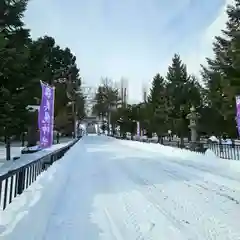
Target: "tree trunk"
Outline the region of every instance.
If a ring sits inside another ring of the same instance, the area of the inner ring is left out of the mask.
[[[38,113],[37,111],[32,113],[31,114],[31,120],[32,118],[30,126],[28,128],[27,140],[28,142],[27,147],[32,147],[37,145],[37,141],[39,140],[38,133],[38,123],[37,119]]]

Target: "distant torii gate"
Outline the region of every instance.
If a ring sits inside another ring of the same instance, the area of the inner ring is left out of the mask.
[[[93,124],[102,123],[102,120],[98,119],[98,117],[94,116],[90,116],[83,118],[84,119],[80,122],[88,124]]]
[[[101,121],[98,117],[94,116],[88,116],[84,118],[83,118],[81,122],[82,124],[86,124],[88,129],[89,126],[89,130],[91,129],[91,125],[93,125],[97,124],[98,126],[97,130],[96,131],[98,134],[100,130],[99,127],[99,125],[102,124],[102,119]]]

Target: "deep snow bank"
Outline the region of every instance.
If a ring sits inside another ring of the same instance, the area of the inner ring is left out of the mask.
[[[233,171],[240,172],[240,161],[233,161],[225,159],[222,159],[216,156],[211,150],[207,150],[205,154],[190,151],[190,150],[171,147],[169,146],[165,146],[160,144],[140,142],[124,140],[118,140],[119,144],[127,146],[132,148],[151,152],[151,153],[160,155],[168,158],[171,160],[176,162],[176,161],[187,164],[196,164],[201,167],[206,168],[216,169],[223,170],[229,170]]]
[[[57,196],[61,197],[61,190],[65,185],[67,181],[67,170],[71,168],[74,157],[77,157],[79,144],[77,142],[70,150],[66,152],[62,159],[53,163],[53,164],[48,170],[41,173],[37,178],[35,182],[24,191],[24,193],[14,198],[12,203],[8,205],[4,211],[0,210],[0,239],[35,239],[36,235],[40,240],[43,235],[48,224],[47,217],[53,205],[56,204],[56,200]],[[27,225],[25,226],[31,226],[31,231],[25,232],[21,228],[22,223]],[[37,219],[33,216],[41,216]],[[24,222],[32,220],[30,222]],[[37,234],[33,236],[31,234]]]
[[[19,159],[16,160],[6,161],[1,166],[0,171],[0,175],[6,174],[8,171],[13,170],[20,167],[32,162],[36,160],[49,154],[50,153],[60,149],[71,144],[75,140],[73,140],[63,143],[55,144],[50,147],[34,153],[30,154],[22,154]]]

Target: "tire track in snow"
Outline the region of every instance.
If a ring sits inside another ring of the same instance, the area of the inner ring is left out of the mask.
[[[195,202],[187,202],[187,205],[182,205],[178,200],[177,202],[172,199],[169,199],[168,195],[168,201],[172,201],[173,206],[175,206],[177,212],[182,212],[183,210],[187,213],[193,216],[195,215],[195,221],[197,221],[199,225],[201,221],[205,221],[205,223],[212,223],[208,226],[203,226],[204,236],[208,239],[216,239],[217,236],[220,240],[219,231],[225,235],[223,236],[231,236],[230,240],[231,239],[239,239],[240,236],[232,231],[228,225],[208,215],[207,212],[204,212],[204,209],[198,208],[200,207],[192,203]],[[192,235],[191,239],[202,239],[203,235],[199,233],[196,237],[195,230],[190,230],[188,229],[192,229],[185,225],[188,225],[192,223],[187,220],[182,220],[176,219],[176,217],[167,211],[162,207],[162,203],[160,203],[159,199],[155,199],[157,195],[161,200],[162,196],[162,189],[157,188],[153,183],[139,176],[139,174],[133,174],[133,170],[130,172],[129,165],[124,167],[122,163],[121,166],[126,173],[127,172],[129,177],[135,182],[137,186],[144,185],[147,190],[147,195],[144,191],[144,196],[148,198],[149,201],[153,202],[158,210],[163,214],[177,227],[183,231],[184,228],[189,230],[188,231],[188,235]],[[175,175],[175,171],[168,177],[173,178],[179,181],[180,180],[185,180]],[[190,193],[188,188],[190,187],[189,182],[183,181],[184,185],[187,187],[186,191],[190,194],[194,193],[194,192]],[[204,203],[206,207],[210,208],[209,201]],[[196,188],[192,190],[195,191],[198,195],[198,191],[194,190],[197,188],[193,185],[191,187]],[[189,213],[188,208],[192,208],[193,212]],[[143,192],[143,190],[139,187],[139,191]],[[159,175],[162,173],[158,171]],[[211,229],[208,227],[212,225]],[[154,168],[153,171],[157,171]],[[184,213],[183,211],[183,217]]]
[[[232,188],[223,184],[219,184],[215,182],[211,181],[208,181],[203,179],[201,182],[201,184],[195,184],[195,188],[197,186],[207,191],[209,191],[213,192],[217,195],[225,198],[232,201],[236,204],[240,204],[240,191]],[[165,172],[167,172],[174,177],[174,174],[178,178],[188,182],[187,184],[190,186],[190,178],[186,177],[187,176],[179,173],[182,171],[176,171],[164,169]],[[182,166],[178,164],[178,168],[186,172],[185,165]],[[194,177],[194,176],[199,178],[199,176],[196,172],[196,175],[193,174],[188,172],[187,174]],[[204,171],[200,169],[199,171],[196,169],[198,168],[194,168],[195,173],[196,171],[201,172],[201,171],[204,172]],[[232,180],[227,179],[227,181],[233,181],[236,185],[236,180]],[[191,187],[194,187],[192,184],[191,183]],[[219,177],[223,178],[222,176]],[[174,164],[175,166],[175,161]],[[220,176],[215,176],[218,177]],[[240,182],[239,185],[240,187]]]
[[[101,202],[105,202],[105,209],[108,209],[104,212],[105,217],[109,223],[109,228],[111,232],[113,238],[118,239],[124,238],[125,239],[134,239],[138,240],[153,239],[157,238],[150,238],[151,231],[155,228],[155,224],[152,223],[149,215],[142,213],[147,212],[146,207],[150,204],[151,212],[157,213],[155,203],[146,198],[142,193],[138,191],[137,194],[140,198],[136,198],[132,197],[137,195],[130,189],[136,189],[136,185],[128,175],[126,175],[126,172],[121,169],[115,161],[113,161],[108,163],[104,177],[104,178],[109,180],[106,186],[110,190],[115,191],[120,193],[118,198],[112,199],[115,203],[114,207],[110,203],[110,199],[102,199]],[[167,214],[165,214],[164,226],[174,226],[169,219],[166,221]],[[108,231],[106,227],[100,226],[101,230],[106,233]],[[128,190],[122,193],[123,190],[121,186],[127,186]],[[136,201],[140,201],[142,208],[136,206]],[[171,227],[173,232],[172,235],[176,234],[176,227],[174,228]],[[183,234],[178,230],[177,233],[179,237]],[[143,226],[147,226],[147,230],[144,231]],[[162,225],[156,226],[161,229]],[[176,239],[186,239],[181,237]],[[119,185],[119,181],[121,181],[120,188]],[[121,216],[121,219],[118,218]],[[163,214],[160,215],[164,216]]]
[[[124,202],[123,206],[128,215],[128,219],[129,219],[131,223],[134,228],[137,235],[136,240],[144,240],[143,234],[140,227],[139,223],[137,221],[136,215],[133,210],[134,209],[132,205],[131,204],[131,200],[129,200],[128,195],[130,194],[126,193],[122,196],[123,204]]]
[[[164,209],[158,199],[156,199],[156,195],[152,190],[153,187],[156,191],[156,186],[152,184],[149,183],[146,179],[142,178],[138,175],[133,175],[132,172],[130,173],[129,169],[122,165],[120,166],[119,164],[119,166],[123,171],[128,179],[134,183],[136,189],[142,194],[143,198],[144,198],[154,206],[154,208],[164,216],[168,222],[181,232],[186,238],[186,234],[187,235],[189,240],[193,240],[198,239],[195,233],[187,228],[186,225],[188,222],[184,220],[177,219],[171,212]],[[139,185],[144,185],[144,187],[147,191],[148,192],[143,191]]]
[[[142,231],[135,212],[134,209],[132,201],[133,200],[128,191],[127,192],[121,193],[119,197],[118,196],[119,204],[119,208],[121,207],[125,214],[125,215],[124,219],[121,219],[121,222],[117,221],[111,214],[111,210],[108,210],[108,219],[112,218],[111,219],[113,226],[122,225],[124,225],[121,223],[125,223],[126,230],[128,230],[130,225],[133,227],[134,235],[135,235],[134,239],[139,240],[144,240],[144,234]],[[118,165],[115,164],[115,161],[111,168],[110,166],[111,171],[109,178],[111,180],[109,184],[109,189],[116,190],[120,192],[122,191],[121,188],[119,190],[117,189],[115,184],[114,183],[115,181],[119,181],[119,179],[127,186],[132,185],[132,184],[131,180],[129,183],[129,179],[125,177],[127,176],[121,171],[119,171]],[[122,233],[123,237],[124,233]],[[120,235],[119,233],[118,236]]]
[[[213,180],[208,181],[204,180],[202,176],[200,175],[207,171],[200,168],[200,169],[196,167],[194,168],[184,163],[182,166],[179,162],[175,161],[171,161],[161,160],[159,161],[154,161],[154,168],[156,167],[162,171],[167,172],[171,177],[176,179],[176,181],[180,179],[184,181],[184,183],[190,186],[189,181],[191,181],[191,179],[201,179],[201,183],[195,185],[198,185],[201,189],[201,187],[206,190],[214,192],[217,195],[232,201],[236,204],[240,204],[240,190],[239,190],[232,188],[231,184],[234,183],[237,188],[240,189],[240,188],[236,186],[240,186],[240,182],[239,181],[233,178],[229,178],[227,175],[225,179],[223,174],[219,174],[221,175],[216,175],[212,172],[210,176],[212,176],[216,178],[222,178],[218,180],[224,179],[231,187],[227,186],[223,184],[216,184],[218,183],[211,181]],[[144,163],[144,160],[140,160],[140,162]],[[192,169],[190,170],[192,171],[187,171],[188,168]],[[209,169],[206,173],[210,173]],[[186,174],[182,175],[184,171]],[[191,187],[195,187],[192,184]],[[153,163],[152,159],[150,162]],[[192,173],[194,172],[195,174]]]
[[[183,176],[174,172],[167,170],[163,170],[168,173],[167,174],[173,178],[177,179],[177,180],[181,179],[183,183],[190,187],[198,189],[202,189],[206,191],[211,192],[217,195],[233,202],[236,204],[240,204],[240,201],[234,197],[231,196],[229,192],[228,194],[226,193],[221,192],[218,190],[214,189],[214,187],[220,188],[221,190],[221,186],[215,183],[211,182],[202,181],[202,184],[198,183],[191,184],[190,181],[190,179]],[[225,191],[229,191],[233,192],[235,191],[231,189],[224,186],[225,187]],[[224,191],[223,189],[222,191]]]
[[[115,163],[111,161],[102,162],[100,164],[98,161],[98,167],[95,166],[96,172],[103,168],[104,172],[101,171],[102,175],[101,184],[106,192],[110,193],[110,196],[104,194],[100,197],[95,205],[98,214],[97,221],[93,214],[93,219],[95,218],[94,222],[97,224],[103,233],[104,236],[108,236],[111,235],[111,239],[122,240],[127,239],[125,234],[129,234],[130,226],[133,227],[132,231],[135,237],[130,239],[144,240],[142,231],[137,218],[133,210],[133,206],[132,206],[128,192],[121,193],[122,191],[122,184],[119,184],[119,180],[124,182],[126,179],[119,170]],[[101,215],[105,220],[103,225],[100,221],[100,217]],[[91,158],[95,158],[95,155],[92,151]],[[107,221],[108,226],[104,225]],[[126,182],[127,186],[128,186],[129,182]],[[113,194],[112,192],[117,192]],[[100,156],[97,157],[100,158]],[[114,204],[111,203],[114,202]]]
[[[218,225],[218,229],[220,227],[222,231],[228,231],[228,226],[218,221],[218,223],[215,218],[211,219],[210,217],[206,218],[205,215],[198,211],[195,211],[197,210],[197,206],[193,204],[194,203],[189,201],[187,204],[187,207],[182,204],[178,201],[176,201],[168,196],[166,199],[172,203],[173,207],[172,209],[175,209],[176,212],[183,212],[181,215],[181,219],[179,219],[173,214],[169,211],[165,211],[163,207],[159,207],[162,206],[162,205],[159,200],[156,196],[157,196],[156,192],[158,192],[158,197],[160,192],[162,192],[159,188],[154,185],[146,180],[144,180],[147,185],[147,187],[148,195],[143,195],[150,201],[155,205],[155,207],[169,219],[169,218],[174,221],[171,221],[177,223],[177,225],[175,224],[182,232],[184,228],[184,236],[188,235],[188,239],[194,240],[197,239],[201,240],[203,238],[203,234],[198,232],[190,227],[192,223],[190,219],[188,218],[187,213],[191,212],[187,209],[188,208],[195,209],[191,213],[195,220],[199,222],[203,222],[204,219],[210,222],[211,222],[211,226],[214,220],[216,225]],[[204,232],[204,236],[208,239],[216,239],[216,235],[217,233],[209,231],[210,230],[205,230]]]
[[[199,162],[179,161],[173,158],[167,158],[167,160],[163,158],[160,153],[153,152],[154,158],[159,160],[152,160],[151,162],[155,162],[156,167],[164,170],[179,176],[179,180],[181,178],[186,181],[196,178],[201,178],[201,184],[198,185],[206,190],[213,191],[218,195],[232,201],[237,204],[240,204],[240,179],[238,175],[231,176],[231,175],[222,172],[222,169],[214,168],[208,168],[208,165],[204,166],[204,163]],[[225,184],[220,184],[213,182],[212,178],[220,182],[224,179]],[[202,179],[205,174],[205,177],[208,173],[208,181],[205,181]],[[139,154],[139,151],[131,148],[131,150]],[[184,174],[178,174],[181,172],[186,172],[185,176]],[[190,176],[190,178],[187,178],[186,175]],[[159,154],[162,157],[159,159]],[[145,160],[140,160],[144,163]],[[148,155],[150,153],[147,151]],[[147,152],[144,149],[142,150]],[[168,167],[168,169],[165,168]],[[232,187],[235,186],[235,188]],[[211,189],[210,187],[211,184]]]
[[[212,168],[210,166],[210,170],[207,165],[205,166],[200,164],[202,163],[200,161],[198,166],[196,161],[192,163],[187,161],[185,162],[184,160],[182,161],[181,162],[173,159],[171,159],[171,163],[173,163],[183,168],[187,168],[191,169],[191,173],[193,169],[194,170],[199,172],[208,173],[212,175],[216,175],[229,180],[234,181],[240,182],[240,178],[235,172],[234,176],[233,176],[226,174],[225,174],[220,171],[215,171],[218,169]],[[228,161],[227,159],[226,161]]]
[[[105,207],[104,211],[105,215],[110,226],[111,231],[112,233],[112,237],[113,235],[114,239],[119,240],[124,240],[124,239],[120,233],[117,226],[116,226],[115,222],[112,218],[108,210]]]
[[[115,209],[108,208],[109,215],[111,216],[111,220],[115,226],[121,227],[126,226],[121,232],[125,239],[134,239],[138,240],[157,239],[151,237],[152,231],[157,228],[160,234],[168,232],[164,236],[172,235],[174,237],[171,239],[185,240],[186,235],[182,234],[178,227],[172,227],[175,225],[167,218],[167,214],[156,214],[159,212],[156,208],[156,203],[149,199],[139,191],[128,191],[120,194],[118,201],[115,201],[118,210],[120,207],[124,212],[124,218],[121,213],[122,219],[119,219],[119,216],[116,216],[116,212]],[[137,189],[135,182],[124,172],[117,166],[117,170],[115,164],[112,174],[119,179],[131,189]],[[111,182],[114,189],[114,181]],[[130,226],[134,227],[132,230]],[[161,208],[159,204],[159,209]],[[150,214],[145,214],[148,212]],[[155,219],[155,221],[152,220]],[[164,230],[161,229],[164,228]]]
[[[203,214],[198,216],[199,222],[205,222],[203,221],[209,222],[209,226],[213,226],[208,231],[206,228],[205,234],[207,237],[207,239],[215,239],[220,237],[218,232],[214,230],[214,226],[216,226],[216,230],[221,229],[220,233],[225,233],[224,236],[232,236],[228,238],[231,239],[240,239],[240,235],[235,233],[231,230],[232,226],[231,225],[229,226],[225,220],[225,216],[231,212],[227,211],[226,210],[226,206],[222,207],[224,201],[222,199],[218,205],[216,200],[220,200],[219,196],[224,198],[227,200],[224,202],[233,205],[236,202],[227,195],[224,195],[213,189],[214,188],[207,187],[202,184],[195,183],[191,183],[190,180],[179,174],[173,173],[168,172],[169,175],[177,180],[182,179],[182,183],[186,185],[190,192],[189,191],[190,196],[192,196],[191,192],[197,194],[205,196],[200,198],[205,204],[206,205],[202,204],[200,206],[202,209],[205,205],[207,209],[213,208],[215,207],[214,202],[220,208],[216,209],[218,210],[219,219],[216,218],[208,214],[208,217]],[[195,207],[193,204],[193,208],[198,209],[199,206],[195,205]],[[193,203],[193,201],[188,203],[189,205]],[[220,186],[217,184],[215,184],[215,186]],[[237,212],[235,218],[238,215]],[[209,211],[205,211],[207,214],[208,212]],[[206,183],[210,184],[209,182]],[[204,212],[204,211],[203,209],[202,212]]]

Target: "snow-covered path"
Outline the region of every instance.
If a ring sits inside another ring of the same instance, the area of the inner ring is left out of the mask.
[[[239,220],[240,212],[240,175],[225,173],[216,169],[212,172],[197,165],[188,165],[167,157],[155,152],[151,153],[143,149],[141,150],[121,144],[121,141],[99,136],[89,136],[84,138],[70,150],[63,160],[60,160],[53,177],[55,179],[45,186],[40,199],[36,204],[28,208],[25,215],[12,231],[4,235],[3,239],[8,240],[22,239],[29,240],[50,240],[54,239],[63,240],[67,239],[72,240],[86,239],[93,240],[99,239],[110,240],[132,240],[136,239],[173,240],[189,239],[196,240],[210,239],[227,240],[240,240]]]

